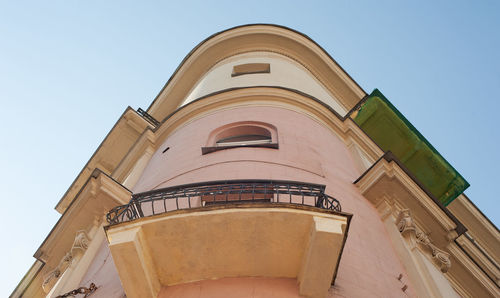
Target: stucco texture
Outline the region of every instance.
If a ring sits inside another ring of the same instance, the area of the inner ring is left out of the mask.
[[[267,179],[301,181],[326,185],[326,193],[338,199],[342,206],[342,211],[353,214],[347,240],[341,259],[336,282],[329,292],[329,297],[402,297],[415,296],[411,285],[405,280],[406,272],[399,261],[377,211],[359,192],[353,183],[361,174],[344,142],[330,129],[318,121],[298,112],[276,107],[239,107],[215,112],[194,120],[180,128],[168,137],[153,156],[133,190],[135,193],[182,184],[218,180],[245,179]],[[265,148],[235,148],[202,155],[201,148],[207,145],[207,139],[211,132],[219,127],[239,121],[259,121],[274,125],[277,129],[279,149]],[[405,284],[409,286],[404,293],[401,289]],[[398,280],[399,274],[403,274],[403,280]],[[168,151],[162,153],[166,147],[171,147]]]
[[[85,275],[80,283],[80,287],[88,287],[91,282],[96,282],[97,289],[92,296],[98,297],[121,298],[126,297],[120,281],[118,273],[106,241],[104,241],[98,251]]]
[[[201,281],[168,287],[163,287],[157,298],[182,298],[186,297],[197,298],[212,298],[227,297],[250,298],[269,298],[273,297],[288,298],[302,297],[298,293],[298,287],[295,279],[283,278],[250,278],[227,278],[216,280],[209,280]]]

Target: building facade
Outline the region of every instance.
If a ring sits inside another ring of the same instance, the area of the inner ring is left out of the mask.
[[[203,41],[189,53],[146,111],[127,108],[57,205],[61,217],[35,254],[35,263],[13,292],[11,297],[54,297],[66,295],[104,297],[500,297],[499,264],[500,241],[498,229],[462,194],[469,184],[397,110],[377,89],[367,94],[320,46],[303,34],[281,26],[257,24],[237,27],[216,34]]]

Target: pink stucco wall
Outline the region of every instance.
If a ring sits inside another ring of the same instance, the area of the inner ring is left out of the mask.
[[[216,112],[187,124],[168,137],[153,157],[133,190],[135,193],[163,187],[189,183],[218,180],[243,179],[265,179],[288,180],[325,184],[327,194],[334,196],[340,201],[343,211],[354,214],[351,224],[345,248],[341,260],[335,285],[329,292],[330,297],[402,297],[415,296],[411,284],[405,292],[400,289],[405,285],[396,278],[402,273],[407,281],[405,271],[398,259],[383,225],[376,210],[359,192],[352,182],[357,179],[360,175],[346,146],[332,131],[306,115],[289,110],[271,107],[245,107]],[[201,155],[201,147],[205,146],[211,131],[221,126],[238,121],[259,121],[269,123],[277,128],[279,144],[279,149],[258,148],[237,148],[209,153],[205,155]],[[171,147],[167,152],[161,153],[167,147]]]
[[[246,298],[298,298],[300,297],[297,283],[295,279],[283,278],[272,278],[244,277],[242,278],[226,278],[215,280],[207,280],[167,287],[163,287],[158,296],[160,298],[219,298],[223,297]]]
[[[121,298],[126,297],[117,271],[106,240],[104,241],[100,247],[85,275],[80,283],[80,287],[89,287],[90,283],[94,283],[98,289],[94,292],[93,297]]]

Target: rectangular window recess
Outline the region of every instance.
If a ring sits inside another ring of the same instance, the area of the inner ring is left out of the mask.
[[[249,64],[245,64],[237,65],[233,66],[233,70],[231,75],[232,77],[249,74],[268,73],[270,73],[270,64],[268,63],[247,63]]]

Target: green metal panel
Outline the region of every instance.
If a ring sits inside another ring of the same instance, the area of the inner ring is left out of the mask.
[[[361,105],[356,111],[351,114],[351,118],[358,124],[367,135],[371,138],[385,151],[391,151],[407,168],[419,181],[423,186],[446,206],[450,203],[470,185],[439,153],[417,130],[385,97],[378,89],[375,89]]]

